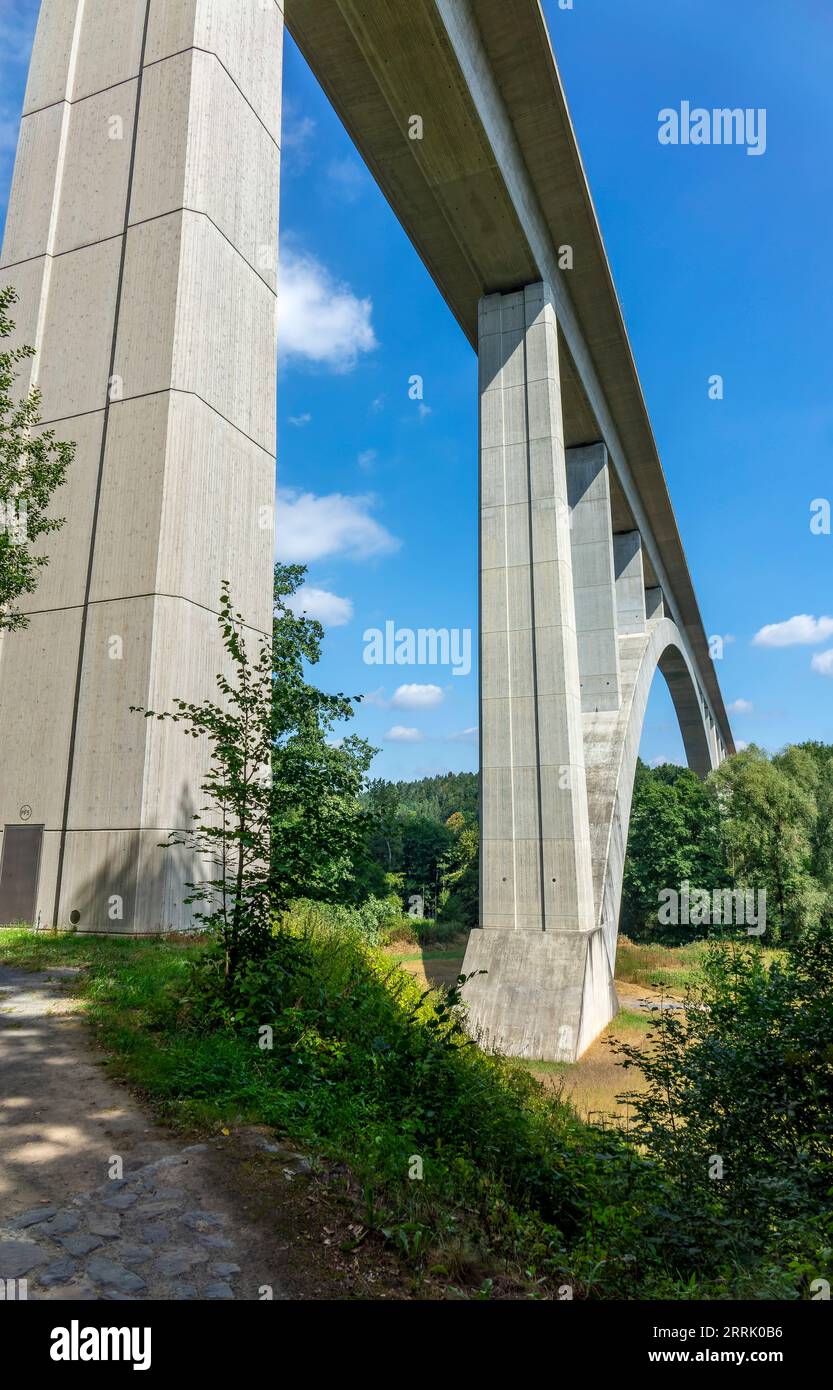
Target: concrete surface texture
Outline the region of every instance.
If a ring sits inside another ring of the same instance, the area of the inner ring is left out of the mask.
[[[276,5],[211,3],[206,0],[43,0],[32,57],[0,273],[18,292],[16,340],[37,347],[30,381],[41,389],[43,421],[78,444],[70,479],[58,501],[67,525],[48,541],[51,562],[30,605],[30,629],[3,642],[0,658],[0,827],[26,820],[44,827],[35,920],[98,930],[156,930],[189,925],[182,884],[196,869],[183,852],[163,854],[158,847],[169,831],[185,827],[198,806],[205,751],[174,726],[141,720],[129,707],[170,708],[172,699],[211,696],[218,664],[216,613],[221,581],[230,578],[236,604],[256,632],[270,627],[275,457],[276,312],[282,12]]]
[[[198,805],[205,750],[172,726],[143,722],[129,706],[169,707],[172,699],[211,696],[217,663],[215,614],[221,579],[228,578],[253,634],[269,627],[275,451],[275,324],[283,5],[272,0],[43,0],[30,73],[0,274],[19,289],[17,341],[32,343],[45,421],[79,443],[71,480],[59,501],[68,523],[50,543],[51,562],[30,609],[31,627],[0,647],[0,825],[44,826],[35,918],[89,930],[161,930],[189,925],[182,886],[200,867],[158,848],[168,831],[185,828]],[[615,1008],[611,972],[632,775],[644,697],[657,666],[669,681],[692,765],[704,773],[734,745],[539,0],[286,0],[286,22],[481,359],[483,918],[466,963],[488,971],[468,987],[474,1028],[511,1051],[570,1058],[600,1030]]]
[[[470,1025],[481,1042],[517,1056],[575,1061],[618,1010],[613,978],[627,831],[642,726],[650,688],[658,667],[668,679],[691,765],[704,775],[720,760],[686,642],[654,593],[648,623],[640,533],[614,533],[608,455],[603,443],[564,452],[557,324],[552,289],[542,282],[522,292],[484,297],[480,313],[481,454],[481,736],[482,855],[479,929],[471,934],[463,967]]]

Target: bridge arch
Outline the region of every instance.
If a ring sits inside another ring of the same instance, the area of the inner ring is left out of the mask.
[[[720,757],[714,731],[698,685],[696,672],[679,629],[671,619],[662,616],[642,635],[619,638],[621,701],[618,711],[584,714],[584,744],[593,868],[594,899],[612,975],[614,971],[624,869],[637,760],[650,691],[657,671],[665,677],[677,715],[689,767],[702,778],[719,765]]]

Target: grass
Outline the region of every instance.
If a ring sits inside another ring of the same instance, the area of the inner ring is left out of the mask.
[[[621,934],[618,941],[616,963],[616,981],[660,990],[682,998],[687,988],[695,982],[705,954],[707,942],[699,941],[676,947],[633,942]],[[767,965],[784,953],[781,949],[764,949],[763,955]]]
[[[359,1225],[398,1254],[415,1279],[440,1279],[475,1294],[487,1283],[493,1297],[553,1297],[567,1283],[577,1298],[700,1298],[732,1296],[734,1271],[720,1264],[686,1199],[612,1127],[586,1123],[565,1097],[572,1084],[577,1105],[586,1112],[604,1109],[585,1069],[527,1065],[483,1053],[466,1040],[443,993],[431,994],[383,950],[369,948],[347,932],[296,929],[277,936],[271,961],[250,971],[230,1005],[218,1005],[214,966],[205,942],[189,939],[96,938],[13,929],[0,932],[0,961],[36,971],[60,964],[83,967],[76,990],[116,1075],[129,1082],[168,1123],[190,1129],[260,1124],[346,1171]],[[616,1024],[632,1037],[649,1027],[648,1016],[626,1009]],[[259,1047],[264,1024],[274,1031],[270,1050]],[[579,1098],[573,1082],[584,1076],[588,1095]],[[630,968],[655,968],[632,954]],[[414,1158],[421,1159],[422,1178],[413,1180]]]
[[[429,951],[421,951],[414,953],[401,953],[390,946],[387,950],[387,954],[399,964],[411,964],[424,962],[443,961],[459,958],[462,963],[462,951],[460,945],[454,944],[443,950]]]
[[[11,930],[0,933],[0,959],[18,967],[82,966],[77,991],[118,1076],[130,1082],[167,1122],[189,1128],[263,1124],[325,1158],[350,1165],[360,1198],[362,1223],[393,1247],[416,1273],[440,1270],[462,1287],[479,1288],[487,1277],[500,1289],[537,1297],[570,1281],[579,1296],[611,1296],[633,1279],[630,1189],[647,1183],[639,1208],[647,1212],[653,1177],[605,1135],[582,1124],[571,1107],[539,1085],[521,1065],[484,1054],[466,1042],[439,997],[425,1000],[423,988],[385,955],[347,938],[318,934],[285,939],[281,965],[270,978],[250,980],[251,1016],[234,1029],[208,1017],[193,970],[207,954],[202,942],[100,938]],[[265,1053],[256,1044],[260,1019],[274,1026],[274,1050]],[[602,1235],[592,1211],[602,1201],[609,1209]],[[424,1180],[409,1180],[414,1155],[423,1160]],[[613,1239],[610,1228],[613,1210],[620,1210],[622,1228]]]
[[[426,948],[433,946],[446,946],[463,952],[468,935],[468,929],[463,928],[457,922],[439,922],[432,919],[418,919],[403,916],[397,924],[386,932],[385,940],[387,945],[414,945]]]
[[[623,982],[681,993],[694,981],[703,957],[704,942],[696,942],[680,947],[669,947],[636,943],[620,935],[617,948],[616,967],[616,979]]]

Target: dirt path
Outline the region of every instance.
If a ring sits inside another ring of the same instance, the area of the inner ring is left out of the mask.
[[[86,1027],[82,1002],[70,991],[80,972],[68,967],[33,973],[0,966],[0,1280],[24,1281],[28,1299],[184,1300],[401,1299],[411,1294],[395,1257],[365,1236],[356,1217],[360,1196],[347,1169],[317,1162],[260,1126],[236,1125],[190,1142],[155,1122],[137,1098],[109,1075]]]
[[[0,967],[0,1278],[26,1279],[29,1299],[215,1299],[258,1298],[261,1287],[270,1286],[272,1298],[285,1296],[275,1282],[274,1264],[258,1232],[232,1210],[217,1180],[211,1144],[184,1145],[146,1116],[125,1089],[111,1081],[89,1048],[76,1002],[66,992],[78,971],[58,968],[38,975]]]

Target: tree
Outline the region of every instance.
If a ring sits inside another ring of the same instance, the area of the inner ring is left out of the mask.
[[[207,802],[189,830],[172,832],[168,845],[183,845],[213,869],[213,876],[189,885],[188,902],[200,905],[194,915],[218,940],[222,948],[226,995],[232,993],[240,967],[266,954],[277,915],[296,898],[337,897],[351,871],[352,856],[364,836],[359,795],[373,752],[362,739],[330,740],[333,723],[352,717],[353,701],[343,695],[327,696],[305,680],[305,664],[319,661],[323,630],[318,623],[292,611],[288,602],[303,582],[304,568],[276,566],[274,578],[274,615],[272,639],[261,639],[253,656],[242,615],[233,609],[227,581],[221,588],[219,623],[230,674],[216,676],[221,701],[196,704],[175,699],[173,712],[138,711],[147,717],[185,724],[188,735],[210,741],[211,767],[201,787]]]
[[[271,768],[273,725],[272,698],[273,675],[271,642],[262,638],[254,657],[247,646],[243,616],[232,608],[228,582],[222,584],[218,622],[231,674],[215,677],[221,701],[196,703],[175,699],[172,713],[135,709],[146,717],[183,724],[189,737],[207,739],[211,749],[210,767],[201,787],[208,804],[194,816],[193,827],[171,833],[167,846],[183,845],[214,872],[208,878],[188,884],[187,903],[199,905],[194,915],[219,942],[223,956],[224,991],[227,997],[233,992],[239,967],[265,953],[271,932],[273,909],[270,880],[269,844],[273,799]]]
[[[445,917],[449,911],[462,927],[476,924],[478,913],[478,852],[479,778],[477,773],[447,773],[410,782],[389,782],[376,778],[369,783],[362,798],[366,814],[366,839],[358,879],[363,890],[381,894],[398,891],[406,906],[414,894],[425,898],[427,910]]]
[[[731,877],[736,886],[767,892],[768,941],[794,939],[819,913],[822,895],[812,875],[817,813],[813,792],[796,780],[796,769],[803,768],[806,776],[809,764],[790,750],[771,761],[763,751],[752,745],[713,773],[711,779],[718,792],[723,816],[723,831]]]
[[[357,736],[334,737],[335,725],[352,719],[357,697],[325,694],[306,680],[305,668],[319,662],[324,632],[320,623],[293,610],[291,602],[304,580],[305,567],[277,565],[274,578],[272,726],[273,803],[271,821],[271,887],[274,910],[284,909],[294,898],[335,899],[353,896],[352,883],[366,836],[367,818],[359,797],[376,750]]]
[[[446,773],[410,782],[400,782],[392,784],[398,795],[399,804],[404,809],[425,815],[445,823],[452,814],[459,812],[465,815],[468,820],[477,819],[479,812],[479,778],[478,773]]]
[[[833,1093],[833,937],[828,928],[815,925],[787,952],[770,961],[760,944],[725,942],[707,946],[704,968],[683,1009],[654,1011],[651,1034],[637,1044],[618,1043],[614,1050],[642,1072],[648,1087],[623,1096],[634,1108],[629,1137],[636,1147],[661,1163],[689,1195],[694,1209],[721,1230],[727,1218],[738,1223],[733,1239],[765,1237],[775,1217],[790,1219],[805,1212],[820,1216],[828,1209],[833,1141],[830,1120]]]
[[[364,835],[361,849],[355,861],[354,886],[356,899],[360,901],[369,895],[385,896],[394,891],[403,896],[403,883],[400,869],[402,852],[402,828],[399,816],[400,803],[397,785],[381,779],[371,779],[363,791],[361,799],[364,822]]]
[[[479,913],[479,831],[476,823],[469,823],[463,813],[458,811],[452,814],[446,821],[446,828],[452,833],[453,841],[440,866],[441,878],[440,917],[442,921],[459,922],[461,930],[470,930],[478,925]]]
[[[57,440],[53,430],[39,430],[41,396],[34,388],[21,400],[14,400],[13,389],[20,364],[35,355],[32,346],[0,351],[0,633],[26,627],[29,619],[15,606],[20,598],[35,591],[40,570],[48,564],[48,556],[36,552],[34,543],[42,536],[62,528],[65,519],[47,516],[48,508],[55,490],[63,484],[75,450],[74,444]],[[0,289],[0,339],[8,338],[15,326],[6,312],[18,300],[13,288]]]
[[[622,929],[635,939],[661,940],[673,944],[690,939],[696,928],[660,925],[657,918],[661,889],[678,889],[686,879],[694,886],[711,890],[725,886],[726,876],[721,844],[720,804],[714,790],[687,769],[668,765],[652,770],[639,761],[635,780],[623,887]]]
[[[814,799],[816,815],[812,836],[811,870],[822,901],[822,913],[833,925],[833,746],[816,741],[808,741],[801,744],[789,746],[772,761],[790,775]]]
[[[424,898],[426,915],[434,916],[439,905],[440,885],[440,864],[452,843],[452,834],[442,823],[417,814],[406,813],[401,818],[402,850],[402,871],[404,875],[404,890],[406,903],[414,894]]]

